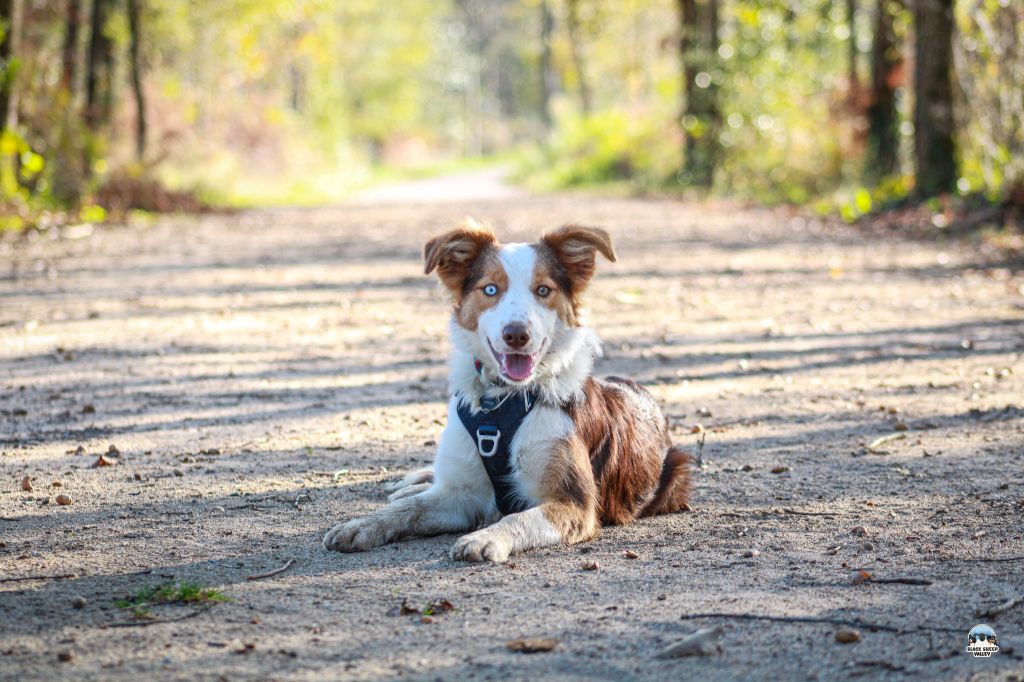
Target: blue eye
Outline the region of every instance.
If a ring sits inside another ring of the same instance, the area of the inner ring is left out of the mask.
[[[550,293],[550,288],[546,286],[542,285],[537,288],[536,292],[539,297],[543,298],[547,297]]]
[[[498,289],[496,285],[492,284],[489,284],[483,287],[483,291],[487,296],[492,297],[497,295]]]

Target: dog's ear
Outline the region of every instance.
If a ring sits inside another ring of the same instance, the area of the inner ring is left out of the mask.
[[[543,236],[541,241],[552,250],[557,260],[565,271],[571,287],[571,293],[575,299],[586,287],[595,272],[596,253],[600,253],[613,263],[617,260],[610,236],[604,229],[574,225],[566,225]]]
[[[484,250],[497,245],[497,240],[492,230],[468,218],[453,230],[427,241],[424,248],[425,274],[429,274],[436,269],[441,282],[452,291],[457,293],[461,291],[472,266]]]

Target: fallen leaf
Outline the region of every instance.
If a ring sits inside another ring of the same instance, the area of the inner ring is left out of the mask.
[[[553,638],[517,638],[506,643],[506,648],[514,652],[525,653],[534,653],[551,651],[558,645],[558,640]]]
[[[710,628],[700,629],[677,642],[668,646],[658,654],[656,658],[673,658],[711,655],[722,651],[719,640],[724,631],[721,625]]]
[[[428,616],[441,614],[450,612],[455,609],[454,605],[447,599],[441,599],[431,602],[422,612],[423,614]]]
[[[868,582],[872,580],[873,578],[872,574],[865,570],[861,569],[861,570],[856,571],[852,579],[852,584],[863,584]]]
[[[397,616],[401,616],[422,615],[422,613],[419,609],[409,606],[406,599],[403,599],[400,605],[395,607],[388,611],[387,615],[392,617]]]
[[[874,440],[866,446],[868,451],[875,454],[887,454],[888,450],[884,449],[882,446],[895,441],[905,439],[907,434],[903,432],[899,432],[880,437]]]

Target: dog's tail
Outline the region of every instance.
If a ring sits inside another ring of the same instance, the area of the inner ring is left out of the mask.
[[[689,509],[688,503],[690,490],[690,466],[692,459],[690,455],[676,446],[670,446],[665,456],[658,484],[654,496],[641,511],[640,516],[644,517],[673,512],[683,509]]]

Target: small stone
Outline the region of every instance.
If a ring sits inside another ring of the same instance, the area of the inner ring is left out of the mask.
[[[114,444],[110,444],[108,448],[107,454],[114,456],[117,456],[121,454],[118,448]]]
[[[862,537],[867,536],[867,529],[863,526],[856,526],[850,529],[850,533],[855,536]]]
[[[624,558],[629,559],[636,559],[640,557],[635,551],[629,550],[625,550],[623,553]]]
[[[62,487],[62,482],[58,480],[56,480],[51,483],[52,488],[53,487]]]
[[[872,551],[876,548],[872,542],[864,542],[861,546],[861,550],[868,552]]]
[[[57,653],[58,660],[62,662],[68,662],[73,661],[74,655],[71,651],[63,650]]]
[[[835,632],[835,640],[840,643],[847,644],[854,643],[860,640],[860,634],[858,631],[850,629],[841,629]]]
[[[212,508],[212,511],[216,513],[225,513],[225,508],[221,506],[216,506]]]
[[[136,472],[133,475],[134,480],[137,481],[142,481],[143,479],[142,475],[140,473]]]
[[[28,476],[24,476],[21,482],[21,490],[30,492],[33,491],[33,487],[31,483],[31,478]]]
[[[526,653],[550,652],[558,645],[558,640],[553,638],[518,638],[510,641],[506,643],[506,648],[514,652]]]
[[[81,413],[86,414],[96,414],[96,407],[92,404],[87,404],[82,407]]]
[[[904,432],[908,430],[908,426],[904,421],[900,421],[895,423],[893,427],[895,431],[900,432]]]
[[[72,504],[72,498],[67,495],[61,494],[56,497],[56,502],[58,505],[65,506]]]
[[[776,466],[770,470],[772,474],[779,474],[789,472],[790,468],[787,466]]]
[[[184,475],[183,471],[179,469],[174,469],[173,471],[173,475],[177,477],[183,477]]]
[[[586,560],[581,563],[582,570],[587,571],[598,571],[600,568],[600,563],[596,560]]]
[[[756,549],[750,549],[744,552],[743,556],[747,558],[755,558],[760,555],[760,551]]]
[[[72,608],[77,609],[83,609],[87,604],[87,600],[83,597],[79,595],[74,597],[71,601]]]

